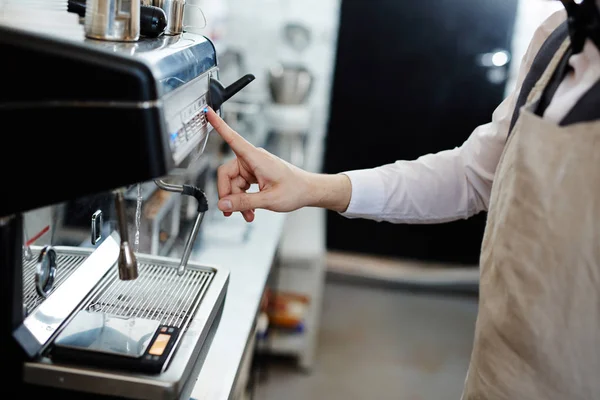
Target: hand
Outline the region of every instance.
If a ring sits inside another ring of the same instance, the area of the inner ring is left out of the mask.
[[[231,148],[235,154],[236,158],[219,167],[217,181],[219,198],[218,207],[226,216],[230,216],[234,212],[241,212],[245,220],[251,223],[254,219],[254,210],[260,208],[278,212],[290,212],[310,204],[315,191],[311,189],[311,174],[279,158],[263,149],[256,148],[227,125],[210,107],[205,113],[209,122]],[[258,184],[259,192],[255,193],[246,193],[252,184]]]

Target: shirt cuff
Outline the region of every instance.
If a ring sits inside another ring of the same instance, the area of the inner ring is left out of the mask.
[[[385,188],[380,175],[375,169],[366,169],[364,170],[359,170],[343,172],[344,175],[348,176],[351,182],[352,190],[350,203],[346,211],[340,214],[345,217],[351,218],[378,215],[380,214],[384,206],[385,192]]]

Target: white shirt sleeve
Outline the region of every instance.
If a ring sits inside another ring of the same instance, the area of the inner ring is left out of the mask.
[[[350,178],[352,186],[352,196],[348,209],[342,215],[349,218],[361,218],[398,223],[440,223],[460,219],[465,219],[482,211],[487,210],[495,171],[504,148],[520,88],[535,56],[546,39],[566,17],[563,11],[558,11],[548,18],[536,31],[520,66],[516,88],[498,107],[493,113],[491,122],[478,127],[460,147],[433,154],[429,154],[412,161],[401,161],[371,169],[343,172]]]

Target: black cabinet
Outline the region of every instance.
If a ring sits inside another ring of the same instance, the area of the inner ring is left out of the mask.
[[[417,2],[393,0],[342,0],[336,63],[324,168],[327,173],[374,167],[400,160],[411,160],[425,154],[460,146],[477,126],[489,122],[493,111],[503,99],[509,64],[499,67],[490,67],[481,62],[483,54],[510,51],[518,0],[422,0]],[[398,225],[362,220],[348,220],[335,213],[328,213],[327,242],[329,249],[461,264],[476,264],[478,260],[486,215],[482,213],[468,220],[434,225]]]

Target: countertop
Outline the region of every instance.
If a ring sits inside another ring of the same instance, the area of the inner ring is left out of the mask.
[[[235,385],[239,368],[253,329],[260,303],[279,243],[286,215],[257,209],[255,222],[247,224],[240,215],[236,214],[227,219],[217,212],[207,216],[204,221],[200,239],[191,256],[191,260],[228,269],[230,273],[230,280],[223,311],[217,330],[210,346],[191,395],[194,400],[222,400],[229,399]]]

